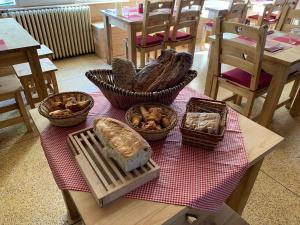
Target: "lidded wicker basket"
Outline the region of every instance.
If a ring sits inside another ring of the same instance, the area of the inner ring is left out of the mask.
[[[125,116],[125,120],[128,125],[137,132],[148,141],[155,141],[160,140],[166,138],[166,137],[172,129],[176,126],[178,121],[177,117],[177,113],[171,108],[165,105],[157,103],[144,103],[146,104],[142,104],[136,105],[132,107],[126,112]],[[146,130],[139,127],[133,125],[131,121],[132,115],[135,113],[140,113],[140,106],[144,106],[147,110],[151,107],[160,107],[162,110],[163,114],[167,116],[171,123],[169,127],[163,128],[160,130]]]
[[[40,114],[48,119],[52,125],[63,127],[68,127],[77,125],[85,121],[90,110],[93,106],[94,105],[94,101],[92,97],[86,93],[82,92],[62,92],[57,94],[51,95],[46,98],[39,104],[38,109]],[[89,105],[82,110],[71,114],[66,116],[56,116],[54,117],[49,115],[50,112],[53,111],[51,102],[59,102],[57,101],[63,102],[64,97],[65,98],[69,98],[70,97],[75,97],[77,101],[81,101],[90,100],[90,101]]]
[[[185,144],[197,147],[203,149],[212,150],[217,146],[218,142],[223,140],[225,129],[226,131],[227,111],[226,102],[207,99],[197,98],[191,98],[187,104],[185,113],[182,120],[181,124],[180,129],[182,136],[182,143]],[[198,131],[185,127],[186,117],[188,112],[197,112],[202,113],[200,112],[213,113],[219,113],[221,117],[220,123],[219,134],[212,134],[204,132]]]
[[[182,89],[188,84],[197,76],[197,71],[191,70],[187,73],[182,81],[173,87],[165,89],[160,91],[150,92],[136,92],[128,90],[123,89],[115,86],[114,82],[114,78],[112,70],[104,69],[99,69],[97,70],[91,70],[85,73],[87,78],[97,86],[112,105],[118,108],[123,109],[127,109],[135,105],[147,102],[157,102],[166,105],[170,105],[174,100]]]

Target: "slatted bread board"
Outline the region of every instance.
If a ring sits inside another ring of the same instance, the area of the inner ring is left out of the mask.
[[[105,156],[102,151],[103,145],[97,137],[92,127],[90,127],[85,129],[69,134],[68,143],[74,154],[78,165],[89,186],[90,190],[100,206],[102,207],[126,194],[149,181],[159,176],[160,169],[151,158],[146,165],[130,172],[123,171],[114,160]]]

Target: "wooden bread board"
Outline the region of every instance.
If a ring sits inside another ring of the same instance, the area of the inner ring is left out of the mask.
[[[128,193],[138,187],[159,176],[160,168],[150,159],[146,165],[130,172],[123,171],[114,160],[105,156],[102,150],[103,146],[95,134],[93,128],[89,127],[70,134],[67,141],[74,154],[77,163],[94,197],[100,206],[100,208]]]

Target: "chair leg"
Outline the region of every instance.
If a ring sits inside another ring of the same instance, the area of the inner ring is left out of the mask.
[[[23,77],[25,78],[20,78],[20,81],[23,87],[26,99],[28,103],[32,109],[36,107],[35,106],[32,96],[31,91],[29,87],[29,83],[27,78]]]
[[[251,93],[247,98],[247,102],[244,108],[244,110],[243,115],[249,118],[250,118],[253,106],[255,100],[255,96],[254,93]]]
[[[236,105],[241,105],[242,99],[243,97],[239,95],[236,95],[236,98],[234,102]]]
[[[296,94],[300,84],[300,75],[294,82],[293,86],[289,95],[289,96],[291,100],[291,101],[286,104],[286,108],[289,109],[290,109],[292,103],[294,98],[295,98]]]
[[[214,77],[213,80],[211,92],[210,97],[214,99],[218,99],[217,98],[219,87],[219,82],[217,77]]]
[[[195,48],[196,42],[196,38],[194,38],[188,45],[188,52],[194,57]]]
[[[205,24],[203,26],[201,38],[200,45],[200,49],[203,50],[205,49],[205,45],[206,41],[207,32]]]
[[[17,91],[15,94],[15,99],[19,109],[19,111],[27,128],[28,132],[31,132],[32,130],[31,123],[30,125],[30,120],[25,107],[21,94],[21,91]]]
[[[55,94],[59,93],[58,84],[57,85],[56,75],[54,71],[50,72],[51,81],[53,86],[54,91],[54,95]]]
[[[126,59],[130,58],[129,57],[128,54],[129,56],[128,49],[128,40],[126,39],[124,39],[124,45],[125,49]]]
[[[140,57],[140,67],[144,67],[145,65],[145,53],[141,48]]]
[[[157,59],[157,53],[158,53],[156,49],[154,52],[154,58]]]
[[[297,116],[300,111],[300,87],[297,92],[293,101],[292,108],[291,106],[290,113],[292,117]]]

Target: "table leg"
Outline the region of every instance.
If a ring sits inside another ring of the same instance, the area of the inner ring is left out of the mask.
[[[73,224],[81,220],[79,213],[69,193],[67,190],[62,190],[62,193],[65,203],[68,213],[68,222],[69,224]]]
[[[204,94],[208,96],[211,96],[211,92],[213,83],[214,67],[213,62],[214,61],[213,59],[214,49],[213,51],[214,46],[214,42],[211,42],[211,45],[209,51],[209,57],[208,55],[209,61],[207,75],[205,85]]]
[[[266,98],[262,108],[261,113],[259,117],[259,124],[263,126],[268,127],[272,121],[273,115],[275,111],[281,95],[288,75],[288,68],[282,65],[279,66],[281,67],[276,68],[276,70],[273,68],[274,71],[271,83],[268,89]]]
[[[104,23],[105,33],[106,49],[106,53],[107,63],[110,64],[111,64],[113,54],[112,43],[112,34],[111,25],[109,21],[109,17],[108,16],[104,16]]]
[[[245,207],[252,189],[260,169],[263,162],[263,158],[262,160],[258,162],[252,166],[248,169],[238,185],[227,200],[226,199],[226,204],[239,214],[241,215]]]
[[[37,51],[36,49],[31,49],[33,50],[28,50],[27,53],[28,62],[29,62],[32,74],[35,84],[38,95],[42,100],[48,96],[47,90],[44,79],[40,63]]]
[[[128,34],[128,51],[129,55],[128,53],[129,58],[127,58],[133,62],[136,67],[137,65],[137,60],[136,45],[135,41],[136,37],[136,31],[134,25],[129,25]]]
[[[300,111],[300,88],[298,88],[298,90],[293,101],[292,107],[291,107],[290,111],[290,115],[294,117],[297,116]]]

